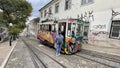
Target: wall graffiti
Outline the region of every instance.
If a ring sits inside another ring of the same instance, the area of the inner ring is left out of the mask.
[[[111,17],[112,21],[114,17],[118,15],[120,15],[120,12],[117,12],[112,9],[112,19]]]
[[[92,30],[92,32],[91,30],[88,36],[89,39],[92,44],[95,44],[93,43],[97,40],[106,40],[108,37],[108,32],[104,31],[96,31]]]
[[[83,21],[87,22],[94,21],[94,18],[93,11],[87,11],[89,12],[85,12],[83,15],[82,13],[80,17],[78,14],[78,18]]]
[[[96,29],[106,29],[106,24],[101,25],[101,24],[97,25],[94,25],[93,28]]]
[[[94,44],[95,41],[94,36],[92,33],[92,31],[90,31],[89,35],[88,33],[88,38],[90,43]]]

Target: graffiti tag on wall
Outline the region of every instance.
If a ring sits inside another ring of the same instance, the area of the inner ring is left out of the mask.
[[[95,40],[106,40],[108,36],[108,32],[104,31],[91,31],[89,35],[89,39],[93,41],[90,42],[95,42]]]
[[[80,17],[79,16],[78,14],[78,18],[80,18],[80,21],[81,20],[87,22],[94,21],[93,11],[87,11],[89,12],[85,12],[83,15],[82,13]]]
[[[111,18],[112,20],[115,16],[120,15],[120,12],[117,12],[112,9],[112,18]]]
[[[106,29],[106,24],[101,25],[101,24],[97,25],[94,25],[93,28],[96,29]]]

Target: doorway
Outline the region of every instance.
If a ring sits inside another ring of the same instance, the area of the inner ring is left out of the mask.
[[[65,41],[66,31],[66,22],[60,22],[59,25],[59,31],[60,29],[62,36],[63,34],[64,40],[63,44],[65,45]]]

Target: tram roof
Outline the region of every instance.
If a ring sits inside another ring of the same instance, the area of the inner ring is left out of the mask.
[[[51,21],[51,22],[39,23],[37,24],[55,24],[54,21]]]
[[[84,21],[82,21],[78,19],[70,18],[72,19],[67,19],[55,20],[59,22],[59,23],[63,22],[61,23],[65,22],[72,21],[70,22],[76,21],[78,25],[79,24],[84,24]],[[56,24],[55,21],[47,21],[49,22],[39,23],[40,24],[52,24],[50,25],[55,24]]]

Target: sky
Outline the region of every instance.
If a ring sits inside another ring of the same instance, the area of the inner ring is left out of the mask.
[[[39,9],[41,8],[49,2],[52,0],[26,0],[32,4],[33,10],[31,16],[30,15],[29,20],[33,20],[32,19],[40,16]]]

